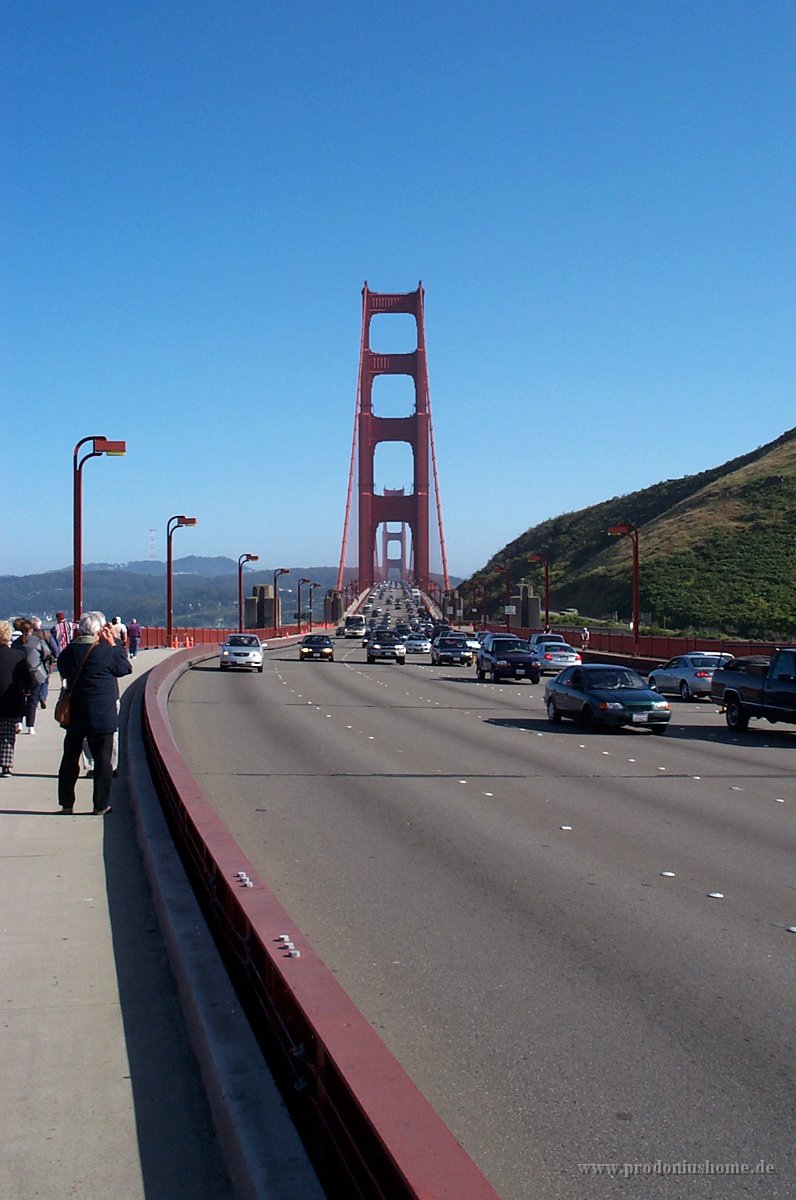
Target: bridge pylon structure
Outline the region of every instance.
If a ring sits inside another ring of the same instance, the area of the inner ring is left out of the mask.
[[[399,577],[403,579],[408,578],[407,533],[407,525],[402,522],[397,529],[389,527],[386,521],[382,526],[381,543],[381,552],[379,576],[385,581],[389,580],[391,568],[397,570]],[[405,489],[390,489],[384,488],[384,496],[396,496],[405,494]],[[390,552],[397,544],[399,553]]]
[[[366,281],[362,293],[362,327],[357,396],[346,511],[337,587],[342,587],[355,473],[357,477],[358,554],[357,578],[360,591],[373,586],[378,572],[377,533],[382,526],[382,574],[387,577],[387,542],[401,540],[401,567],[406,570],[406,529],[411,535],[412,576],[420,588],[430,586],[429,484],[432,470],[445,590],[449,587],[428,381],[424,319],[424,291],[421,282],[413,293],[378,293],[370,290]],[[412,489],[385,489],[382,495],[376,491],[374,477],[375,446],[384,442],[408,443],[413,453]],[[415,318],[417,334],[416,349],[406,353],[381,353],[370,349],[370,328],[373,317],[381,313],[410,315]],[[406,416],[380,417],[373,414],[373,383],[380,375],[408,375],[414,383],[414,411]],[[388,524],[401,526],[401,534],[385,532]]]

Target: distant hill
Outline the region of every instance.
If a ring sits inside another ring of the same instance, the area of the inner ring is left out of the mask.
[[[142,625],[163,625],[165,621],[165,562],[146,561],[126,564],[85,564],[83,571],[84,609],[97,609],[109,615],[120,614],[125,621],[135,616]],[[231,627],[237,623],[237,562],[231,559],[189,556],[174,560],[174,624],[202,627]],[[72,569],[68,568],[27,576],[0,576],[0,613],[7,615],[36,614],[48,619],[59,609],[71,614],[72,598]],[[288,591],[300,577],[307,577],[321,585],[313,594],[315,613],[321,614],[325,589],[336,585],[337,567],[291,567],[291,575],[281,577],[280,585],[286,619],[293,612],[288,599]],[[250,595],[254,584],[273,584],[273,567],[255,571],[244,568],[244,594]]]
[[[632,608],[631,539],[608,537],[608,526],[628,522],[639,528],[640,609],[652,615],[652,625],[682,630],[715,630],[744,637],[796,639],[796,428],[770,443],[714,469],[672,480],[574,512],[564,514],[528,529],[496,554],[473,578],[485,581],[493,613],[501,606],[505,592],[504,564],[508,565],[513,582],[528,578],[538,595],[542,590],[542,569],[526,560],[531,553],[547,553],[550,563],[550,602],[553,609],[574,608],[597,619],[617,613],[627,619]]]

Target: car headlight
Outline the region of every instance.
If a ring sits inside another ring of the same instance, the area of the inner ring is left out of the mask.
[[[223,650],[222,653],[222,657],[228,657],[230,652],[227,650]]]
[[[507,666],[509,665],[507,660],[498,659],[495,663],[496,666]]]
[[[602,701],[597,706],[600,710],[617,711],[623,711],[624,707],[621,702],[611,701]]]
[[[651,707],[655,710],[669,710],[670,707],[669,702],[665,700],[651,702]]]

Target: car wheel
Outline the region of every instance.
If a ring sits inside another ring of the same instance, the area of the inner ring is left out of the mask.
[[[224,670],[226,670],[226,665],[222,663],[219,664],[219,669],[223,671]]]
[[[662,735],[666,733],[668,726],[664,724],[650,726],[651,732],[656,735]]]
[[[590,732],[594,732],[596,728],[596,722],[593,709],[588,705],[583,708],[581,716],[583,728]]]
[[[498,684],[500,680],[500,677],[497,671],[493,668],[491,671],[491,682],[494,684]]]
[[[257,672],[260,673],[264,672],[263,671],[263,666],[261,665],[257,668]]]
[[[735,732],[743,732],[748,726],[749,718],[738,700],[732,700],[727,704],[726,713],[726,722],[728,727]]]
[[[682,701],[689,701],[692,697],[691,690],[686,680],[682,680],[680,686],[679,691]]]
[[[647,680],[648,686],[651,690],[658,690],[656,679],[654,675],[650,675]]]
[[[547,703],[547,714],[548,720],[552,723],[560,723],[561,719],[561,715],[556,708],[554,700],[550,698]]]
[[[540,674],[539,673],[530,676],[530,682],[533,684],[538,684],[540,681]]]
[[[485,671],[479,667],[476,670],[476,674],[478,682],[483,682],[485,679]]]
[[[373,664],[375,660],[372,656],[368,655],[367,660],[368,664]]]
[[[405,665],[405,659],[398,658],[395,660],[397,665]]]

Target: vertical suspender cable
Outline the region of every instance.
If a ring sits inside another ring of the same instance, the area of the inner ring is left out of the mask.
[[[353,483],[361,401],[361,388],[363,361],[366,338],[366,326],[365,309],[367,289],[367,282],[363,289],[363,314],[356,401],[347,495],[341,551],[337,581],[337,590],[341,591],[343,587],[344,572],[349,526]]]

